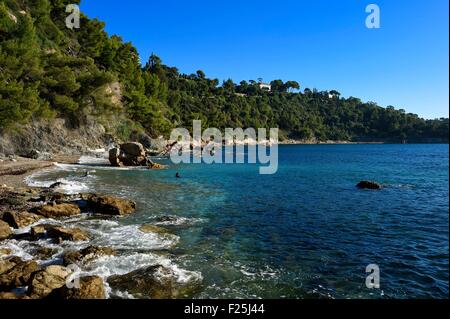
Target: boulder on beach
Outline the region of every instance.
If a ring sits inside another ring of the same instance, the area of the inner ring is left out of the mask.
[[[56,203],[52,203],[50,204],[44,205],[32,211],[47,218],[55,218],[68,217],[78,215],[82,214],[80,209],[77,205],[65,203],[58,204]]]
[[[13,257],[5,260],[0,260],[0,291],[7,291],[16,288],[20,287],[27,286],[33,273],[39,270],[39,265],[34,261],[24,261],[17,257]]]
[[[0,220],[0,240],[3,240],[9,238],[13,233],[8,223],[4,222],[5,221]]]
[[[107,281],[112,289],[118,291],[127,292],[136,298],[165,299],[183,298],[191,296],[200,288],[200,281],[196,280],[188,281],[180,281],[175,273],[172,269],[159,265],[155,265],[149,267],[137,270],[124,275],[118,275],[110,276]]]
[[[65,253],[63,259],[64,265],[88,263],[103,256],[113,256],[117,253],[111,248],[107,247],[102,247],[90,246],[86,248],[79,251],[69,251]]]
[[[362,181],[357,184],[358,189],[359,188],[362,189],[366,189],[377,190],[382,189],[382,185],[376,182],[372,181]]]
[[[54,227],[50,227],[47,229],[47,233],[48,237],[55,239],[59,241],[87,241],[90,239],[87,233],[84,231],[78,228],[74,228]]]
[[[130,200],[114,197],[106,195],[98,194],[85,194],[81,197],[88,202],[86,203],[93,209],[95,214],[100,214],[118,216],[126,215],[130,214],[134,212],[136,208],[136,203]]]
[[[106,299],[104,284],[102,278],[97,276],[89,276],[87,277],[83,277],[79,279],[79,287],[69,288],[65,285],[60,288],[54,289],[48,296],[49,299],[56,299],[61,300],[74,299],[78,300],[79,299],[83,300],[90,299]]]
[[[43,298],[47,296],[55,289],[61,288],[65,285],[67,277],[71,274],[71,270],[65,267],[52,265],[40,271],[36,272],[32,275],[28,289],[28,293],[31,298],[35,299],[39,299]]]
[[[127,143],[121,144],[118,148],[114,148],[109,151],[109,160],[112,166],[118,167],[125,166],[147,166],[148,162],[146,156],[146,152],[144,147],[141,143],[134,142]]]
[[[18,229],[26,227],[32,225],[44,217],[32,213],[26,212],[8,212],[10,211],[3,213],[3,221],[9,224],[9,226],[14,227],[12,228]]]

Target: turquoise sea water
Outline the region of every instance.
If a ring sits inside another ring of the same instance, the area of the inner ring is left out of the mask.
[[[258,175],[258,165],[218,165],[195,164],[171,165],[167,171],[97,169],[87,181],[81,180],[78,167],[53,170],[34,177],[35,182],[49,181],[63,177],[69,180],[83,181],[88,189],[128,197],[136,201],[138,209],[134,215],[114,222],[125,231],[146,223],[158,223],[166,227],[179,238],[176,247],[148,247],[142,238],[124,246],[117,232],[112,233],[110,245],[121,246],[124,260],[129,257],[128,263],[115,259],[101,267],[110,267],[105,276],[117,269],[124,272],[137,268],[140,262],[147,264],[146,254],[162,255],[178,268],[202,274],[202,289],[194,298],[422,298],[448,298],[449,226],[448,145],[313,145],[309,146],[280,146],[279,153],[280,165],[276,175]],[[380,268],[381,289],[366,289],[366,266],[370,264],[377,264]],[[359,180],[377,180],[386,186],[382,191],[357,190],[355,186]],[[161,223],[160,216],[179,216],[174,223]],[[85,221],[79,221],[80,225],[95,227]],[[179,171],[183,178],[177,179],[173,176]],[[107,234],[101,244],[109,243]],[[106,227],[96,225],[97,231]]]

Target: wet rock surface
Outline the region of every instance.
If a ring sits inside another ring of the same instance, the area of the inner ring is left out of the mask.
[[[80,209],[77,205],[73,204],[63,203],[59,204],[55,203],[51,203],[51,204],[44,205],[40,207],[35,209],[34,212],[47,218],[57,218],[74,216],[82,214]]]
[[[195,280],[186,282],[177,280],[177,276],[172,269],[160,265],[156,265],[134,271],[124,275],[117,275],[109,277],[107,280],[111,288],[120,291],[125,291],[137,298],[163,299],[186,298],[190,296],[200,288],[200,282]]]
[[[66,279],[71,273],[70,269],[60,266],[50,266],[42,270],[34,273],[30,280],[28,291],[29,296],[34,299],[38,299],[43,298],[47,296],[55,289],[63,287],[66,283]]]
[[[74,228],[54,227],[48,227],[47,232],[47,236],[56,240],[59,242],[64,241],[88,241],[90,238],[88,234],[84,231],[78,228]]]
[[[106,247],[102,247],[90,246],[86,248],[79,251],[69,251],[64,254],[63,261],[65,265],[76,264],[88,263],[94,260],[104,256],[113,256],[117,254],[112,248]]]
[[[18,229],[26,227],[32,225],[44,217],[39,215],[27,212],[5,212],[3,215],[3,221],[9,224],[9,226],[14,227],[12,228]]]
[[[24,261],[17,257],[13,257],[8,259],[0,261],[0,291],[7,291],[14,288],[18,287],[27,286],[30,280],[32,274],[39,269],[39,265],[34,261]]]
[[[69,288],[67,286],[63,286],[60,288],[54,289],[48,296],[49,299],[106,299],[104,286],[103,279],[97,276],[87,276],[79,279],[79,287]]]
[[[0,220],[0,240],[6,239],[10,237],[12,234],[13,233],[9,225],[5,222]]]
[[[128,215],[134,212],[136,208],[136,203],[130,200],[110,196],[101,194],[83,194],[82,198],[86,201],[88,206],[92,209],[95,214],[100,214],[116,216]]]

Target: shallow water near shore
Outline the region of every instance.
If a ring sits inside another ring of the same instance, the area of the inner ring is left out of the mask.
[[[73,193],[89,191],[102,192],[129,198],[137,202],[137,212],[127,218],[102,220],[86,216],[65,221],[86,229],[95,234],[94,245],[110,246],[119,250],[119,256],[101,258],[82,272],[106,277],[113,274],[123,274],[142,267],[158,263],[173,268],[180,281],[202,280],[202,289],[193,298],[448,298],[449,227],[448,174],[449,154],[447,145],[293,145],[279,147],[279,169],[276,175],[259,175],[259,165],[243,164],[225,165],[187,164],[170,166],[168,170],[116,169],[102,166],[103,159],[82,158],[82,165],[63,165],[34,174],[26,181],[33,186],[48,186],[58,180],[66,183],[64,191]],[[365,287],[366,267],[369,263],[379,265],[381,273],[381,289],[370,290]],[[380,191],[357,190],[355,186],[359,180],[376,180],[387,187]],[[141,233],[138,228],[144,224],[154,224],[168,229],[169,234]],[[25,244],[10,242],[9,246],[25,256],[30,247],[18,247]],[[130,297],[124,292],[113,292],[109,290],[110,296]],[[86,169],[92,171],[89,177],[82,176]],[[175,172],[180,172],[182,178],[175,179]],[[163,215],[177,218],[161,219]]]

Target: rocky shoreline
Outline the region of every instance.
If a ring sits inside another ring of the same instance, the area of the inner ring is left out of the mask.
[[[95,275],[78,275],[77,269],[83,269],[100,258],[107,256],[115,256],[119,253],[111,247],[102,247],[92,244],[96,236],[95,232],[90,232],[69,222],[70,218],[74,218],[85,215],[92,219],[107,220],[120,218],[135,213],[136,203],[130,200],[97,193],[63,194],[52,188],[31,188],[18,185],[14,187],[3,185],[5,175],[2,175],[0,186],[0,299],[107,299],[106,286],[127,293],[126,298],[181,298],[189,296],[200,288],[200,282],[195,280],[189,283],[177,281],[177,276],[171,268],[160,264],[155,264],[123,274],[112,274],[106,278]],[[12,249],[6,248],[8,241],[35,245],[30,258],[22,258],[15,255]],[[164,228],[154,225],[142,225],[139,229],[142,233],[163,234],[169,232]],[[36,161],[33,165],[28,162],[20,172],[30,173],[38,168],[52,166],[49,162],[40,163]],[[67,248],[67,242],[84,243],[82,249]],[[40,241],[50,242],[57,249],[38,245]],[[24,174],[14,176],[23,180]],[[1,165],[5,171],[9,172],[5,165]],[[17,161],[15,166],[20,167],[20,161]]]

